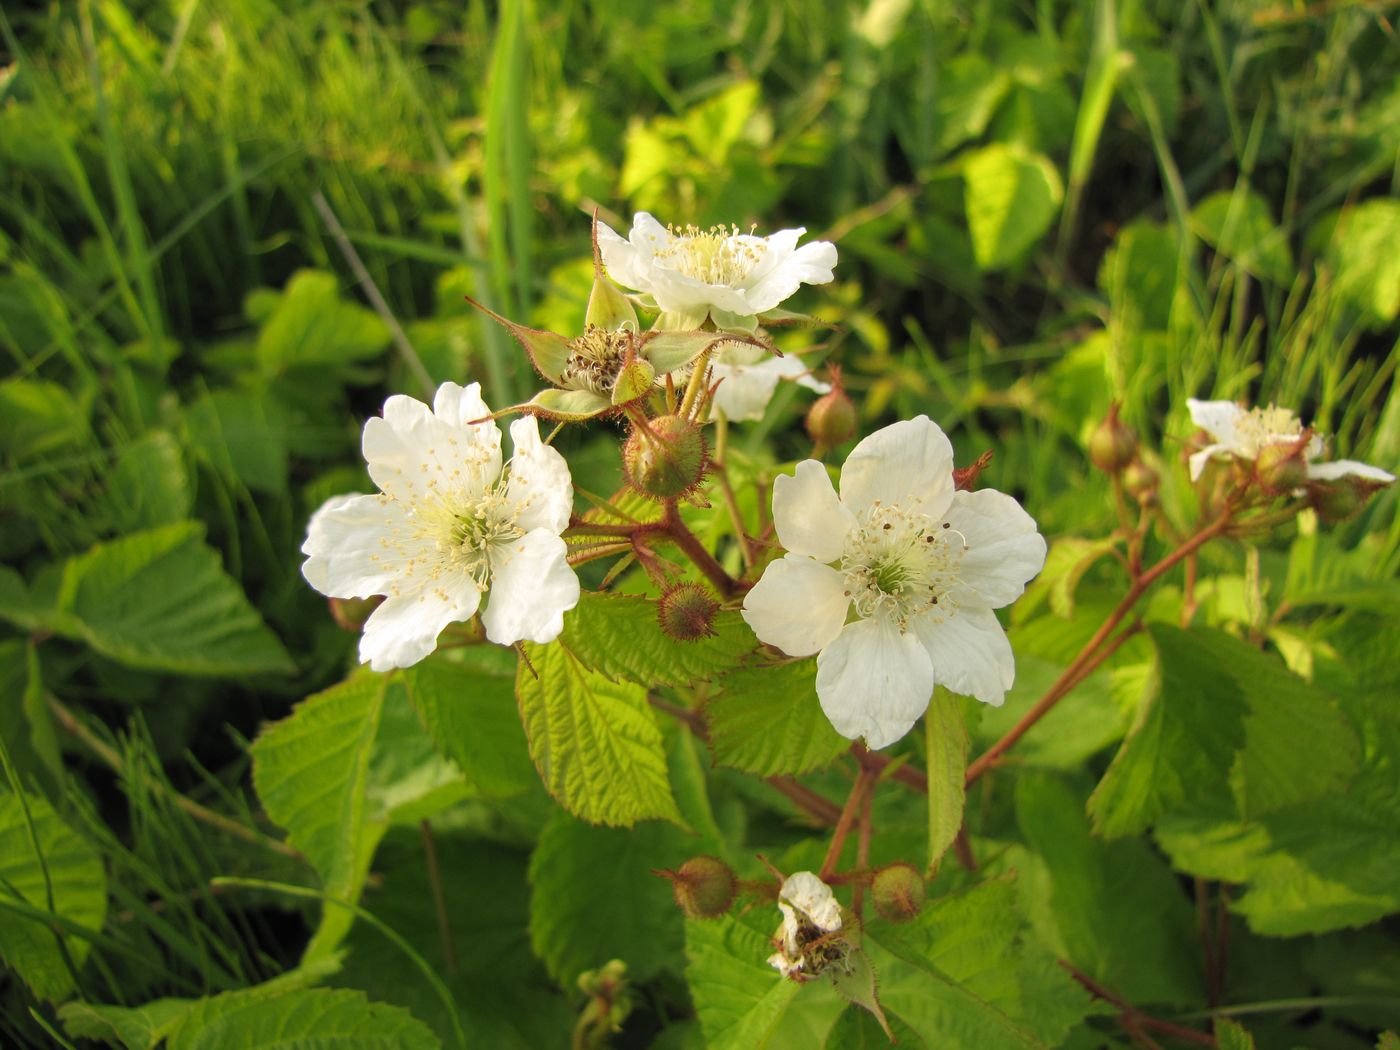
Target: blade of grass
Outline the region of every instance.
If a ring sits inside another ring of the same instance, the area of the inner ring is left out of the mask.
[[[489,252],[501,301],[509,307],[509,316],[522,317],[530,299],[531,279],[532,210],[530,198],[527,62],[527,41],[523,0],[507,0],[501,5],[489,79],[486,112],[484,180],[489,221],[488,228]]]

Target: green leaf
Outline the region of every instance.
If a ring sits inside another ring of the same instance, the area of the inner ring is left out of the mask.
[[[611,410],[614,406],[609,398],[589,391],[548,388],[538,393],[524,405],[516,407],[522,410],[526,409],[552,419],[574,422],[586,421]]]
[[[516,677],[516,695],[532,758],[549,793],[578,817],[594,823],[629,826],[646,818],[680,819],[669,785],[662,737],[641,685],[612,681],[584,665],[564,644],[523,644],[529,664],[522,660]]]
[[[436,654],[405,672],[403,678],[408,694],[439,749],[454,761],[480,798],[504,798],[526,791],[537,781],[515,703],[515,662],[508,651],[489,648],[482,652],[507,657],[492,667],[479,660],[477,666],[466,665]]]
[[[46,703],[37,647],[35,643],[12,639],[0,643],[0,739],[7,749],[21,785],[28,788],[37,778],[45,789],[60,782],[64,774],[62,757],[49,709]]]
[[[190,1000],[162,998],[133,1008],[89,1003],[78,1001],[66,1003],[58,1009],[58,1014],[66,1032],[72,1037],[118,1042],[129,1050],[152,1050],[193,1006]]]
[[[1026,841],[1044,865],[1045,877],[1036,879],[1032,870],[1022,870],[1021,886],[1028,899],[1024,911],[1051,931],[1053,949],[1095,979],[1134,1002],[1194,1003],[1199,995],[1193,911],[1176,878],[1147,844],[1138,839],[1105,843],[1092,837],[1080,802],[1063,783],[1048,776],[1021,776],[1016,788],[1016,818]]]
[[[1110,838],[1139,833],[1162,815],[1178,808],[1211,803],[1225,789],[1230,768],[1245,739],[1245,704],[1242,690],[1205,644],[1212,632],[1201,630],[1190,632],[1156,623],[1149,630],[1158,650],[1156,669],[1128,735],[1091,798],[1088,806],[1096,831]]]
[[[1335,291],[1366,313],[1374,328],[1389,325],[1400,313],[1400,255],[1393,251],[1393,245],[1400,240],[1400,201],[1379,198],[1367,201],[1339,214],[1327,247],[1326,260],[1335,273]]]
[[[269,376],[278,376],[293,368],[310,368],[334,371],[343,369],[345,365],[377,356],[389,343],[390,335],[385,323],[371,310],[340,298],[335,275],[321,271],[301,269],[292,276],[259,333],[255,353],[262,371]]]
[[[1195,640],[1235,681],[1247,698],[1250,710],[1245,720],[1245,745],[1234,763],[1230,780],[1241,816],[1249,817],[1322,796],[1343,786],[1359,770],[1360,744],[1356,732],[1328,694],[1287,669],[1276,657],[1262,653],[1251,645],[1218,632],[1200,632]]]
[[[30,460],[69,446],[83,444],[89,435],[88,406],[81,404],[66,387],[56,383],[21,379],[7,379],[0,383],[0,460],[15,462]]]
[[[192,495],[183,457],[177,444],[168,432],[152,431],[137,441],[123,448],[112,467],[99,507],[118,532],[125,533],[177,523],[188,517],[191,509]]]
[[[96,547],[68,561],[64,568],[54,631],[84,640],[99,652],[131,667],[191,674],[226,675],[291,672],[295,668],[277,638],[268,630],[235,581],[222,570],[218,554],[203,542],[201,524],[187,522],[138,533]]]
[[[714,617],[713,636],[683,643],[666,636],[658,622],[656,601],[636,595],[584,593],[575,609],[566,614],[561,641],[585,666],[611,679],[632,681],[649,687],[686,685],[714,677],[734,667],[757,646],[753,634],[737,612],[721,612]]]
[[[1269,203],[1258,194],[1248,189],[1233,191],[1221,191],[1211,195],[1196,206],[1192,213],[1194,229],[1208,244],[1252,274],[1283,286],[1291,285],[1295,275],[1292,253],[1285,232],[1274,222]]]
[[[1183,261],[1175,234],[1165,226],[1146,222],[1134,222],[1120,231],[1112,248],[1105,255],[1098,274],[1099,285],[1110,297],[1115,318],[1132,330],[1167,330]]]
[[[746,339],[738,340],[726,339],[712,331],[653,330],[644,336],[642,353],[651,363],[658,374],[662,375],[684,367],[692,362],[706,349],[720,346],[726,343],[751,342]]]
[[[236,480],[252,491],[280,495],[286,494],[288,477],[287,423],[278,401],[238,390],[222,389],[205,394],[185,409],[185,422],[189,443],[198,455],[220,474]]]
[[[678,968],[682,939],[682,913],[673,900],[669,880],[654,874],[654,869],[679,867],[695,847],[682,831],[665,823],[649,823],[630,830],[591,827],[559,812],[542,833],[530,861],[531,902],[530,935],[536,953],[562,987],[572,988],[578,975],[617,957],[626,962],[630,979],[644,982],[667,968]]]
[[[55,929],[22,909],[51,914],[97,933],[103,926],[107,903],[105,871],[99,854],[68,826],[41,795],[0,792],[0,960],[26,983],[37,998],[53,1001],[64,999],[74,991],[73,976],[64,958],[65,952],[75,967],[80,967],[88,952],[89,941],[76,935],[59,936]],[[22,905],[21,911],[6,905]]]
[[[825,765],[848,749],[851,743],[834,730],[822,710],[815,693],[815,659],[789,663],[738,669],[718,680],[718,691],[705,704],[705,714],[710,730],[710,746],[717,762],[761,775],[805,773]]]
[[[927,903],[917,918],[894,931],[909,951],[914,951],[944,977],[1004,1014],[1048,1045],[1058,1045],[1071,1028],[1085,1019],[1091,998],[1046,952],[1025,942],[1025,923],[1020,913],[1013,879],[1002,878],[981,883],[964,892]],[[901,985],[901,977],[896,970],[885,974],[885,984]],[[882,928],[872,930],[878,941],[885,938]]]
[[[928,847],[928,873],[936,872],[943,856],[954,841],[962,825],[965,800],[965,778],[968,750],[968,735],[960,701],[940,686],[935,691],[924,718],[927,761],[929,842]]]
[[[1253,1037],[1243,1026],[1232,1020],[1223,1017],[1215,1019],[1214,1026],[1217,1050],[1256,1050],[1256,1045]]]
[[[928,1050],[929,1044],[897,1015],[885,1010],[889,1034],[871,1012],[853,1005],[842,1013],[828,1035],[824,1047],[828,1050],[888,1050],[893,1040],[902,1050]]]
[[[707,1047],[718,1050],[758,1050],[768,1045],[800,991],[810,1000],[818,985],[801,986],[783,978],[764,961],[773,950],[770,941],[750,926],[728,915],[712,920],[689,920],[685,924],[686,975]]]
[[[357,901],[384,825],[370,821],[366,799],[371,754],[379,728],[389,677],[363,670],[348,680],[306,699],[286,718],[264,730],[251,747],[254,786],[270,818],[288,832],[288,841],[304,854],[317,872],[327,896],[349,902]],[[354,920],[347,908],[325,907],[321,926],[305,953],[304,961],[319,959],[335,947]]]
[[[386,690],[367,774],[366,811],[369,821],[413,826],[455,806],[471,796],[472,790],[456,763],[441,752],[415,711],[401,677],[395,676]]]
[[[435,1034],[404,1009],[368,1000],[361,992],[326,988],[304,988],[273,997],[236,992],[201,1000],[186,1013],[168,1037],[167,1050],[315,1050],[329,1046],[350,1046],[372,1050],[432,1050],[443,1045]]]
[[[965,207],[975,258],[980,269],[985,272],[1004,269],[1019,261],[1051,225],[1063,198],[1063,186],[1055,166],[1044,156],[1008,145],[992,144],[968,154],[963,161]]]
[[[36,600],[23,578],[18,572],[6,565],[0,565],[0,617],[27,632],[46,626],[52,618],[52,610],[45,607],[44,603]]]

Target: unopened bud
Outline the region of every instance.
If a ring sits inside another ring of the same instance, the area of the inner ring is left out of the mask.
[[[1155,505],[1158,499],[1159,477],[1155,469],[1140,460],[1135,460],[1123,470],[1123,485],[1127,492],[1142,505],[1147,506]]]
[[[1307,466],[1305,457],[1306,439],[1296,441],[1273,442],[1260,447],[1255,463],[1256,473],[1263,488],[1272,493],[1289,492],[1303,485],[1307,479]]]
[[[635,424],[623,448],[623,465],[629,482],[638,492],[656,499],[674,499],[687,495],[698,486],[707,466],[707,449],[700,428],[695,422],[678,415],[666,415]]]
[[[662,629],[669,637],[681,641],[693,641],[714,635],[713,621],[719,608],[719,602],[702,586],[696,583],[682,583],[668,589],[661,595],[658,605],[658,621]]]
[[[328,602],[331,615],[336,624],[344,630],[354,632],[361,631],[369,617],[384,599],[379,596],[365,598],[329,598]]]
[[[1088,449],[1091,462],[1106,473],[1117,473],[1130,464],[1136,455],[1138,442],[1135,432],[1118,418],[1118,404],[1110,405],[1109,414],[1091,436]]]
[[[817,399],[809,409],[805,423],[807,432],[814,444],[820,448],[831,449],[843,444],[855,434],[859,422],[856,407],[844,390],[841,380],[839,367],[831,366],[831,390]]]
[[[1349,520],[1357,514],[1365,503],[1366,497],[1356,486],[1344,479],[1337,483],[1315,485],[1309,489],[1309,502],[1323,521],[1329,523],[1339,523]]]
[[[922,908],[925,898],[925,882],[920,872],[907,862],[896,862],[877,872],[872,883],[872,900],[878,913],[890,922],[902,923],[912,920]]]
[[[737,880],[731,868],[720,859],[702,854],[687,861],[676,871],[661,870],[654,873],[671,879],[675,901],[688,917],[696,919],[716,918],[725,913],[733,902],[737,891]]]

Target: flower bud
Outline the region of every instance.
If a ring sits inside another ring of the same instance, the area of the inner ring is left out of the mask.
[[[1088,450],[1091,461],[1101,470],[1110,474],[1120,472],[1134,460],[1138,446],[1137,437],[1133,430],[1118,419],[1118,404],[1110,405],[1109,414],[1091,436]]]
[[[1256,474],[1263,488],[1270,493],[1289,492],[1303,485],[1307,479],[1307,467],[1305,455],[1306,441],[1269,442],[1260,448],[1255,463]]]
[[[668,589],[661,595],[658,605],[658,621],[662,629],[669,637],[681,641],[693,641],[714,635],[713,622],[719,607],[718,601],[701,585],[694,583],[682,583]]]
[[[849,440],[856,432],[858,421],[856,408],[845,392],[841,380],[839,367],[831,366],[831,390],[817,399],[809,409],[805,423],[807,433],[816,447],[831,450]]]
[[[1158,497],[1159,477],[1155,469],[1140,460],[1135,460],[1124,469],[1123,476],[1124,489],[1139,503],[1145,506],[1152,506],[1157,503]]]
[[[705,473],[707,462],[707,449],[700,428],[695,422],[678,415],[667,415],[636,423],[623,447],[623,466],[629,482],[638,492],[659,500],[676,499],[693,491]]]
[[[737,880],[731,868],[720,859],[702,854],[687,861],[676,871],[661,870],[654,873],[670,879],[676,903],[689,918],[700,919],[716,918],[725,913],[733,902],[737,889]]]
[[[1309,502],[1323,521],[1329,523],[1339,523],[1349,520],[1357,514],[1365,503],[1366,496],[1354,485],[1344,479],[1338,483],[1311,486],[1309,493]]]
[[[925,898],[925,885],[923,877],[913,866],[905,862],[896,862],[877,872],[872,883],[872,899],[877,912],[884,918],[892,922],[901,923],[912,920],[922,908]]]

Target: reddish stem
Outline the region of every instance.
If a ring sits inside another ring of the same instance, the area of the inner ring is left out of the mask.
[[[867,792],[879,776],[878,768],[873,765],[862,762],[859,766],[857,776],[836,824],[832,839],[821,869],[819,877],[826,881],[834,874],[846,839],[855,821],[856,816]]]
[[[1150,1029],[1178,1039],[1209,1047],[1217,1047],[1216,1040],[1211,1034],[1151,1016],[1145,1013],[1122,997],[1103,986],[1066,960],[1059,960],[1059,965],[1064,969],[1093,996],[1110,1003],[1120,1011],[1119,1019],[1125,1030],[1134,1035],[1141,1034],[1141,1029]]]

